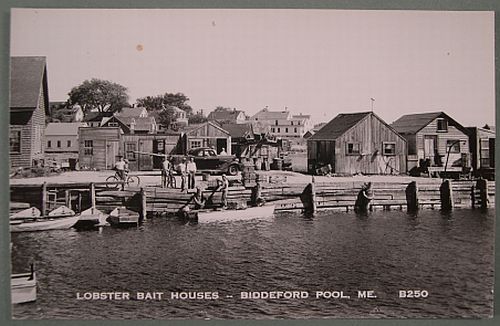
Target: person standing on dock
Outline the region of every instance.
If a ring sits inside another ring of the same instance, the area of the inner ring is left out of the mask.
[[[161,168],[161,187],[164,188],[167,186],[167,182],[169,175],[171,167],[171,164],[169,160],[164,155]]]
[[[182,162],[179,166],[179,170],[181,177],[181,192],[184,192],[186,189],[186,160],[185,156],[182,160]]]
[[[187,162],[186,167],[188,178],[188,189],[194,189],[196,181],[195,180],[195,175],[197,171],[197,167],[195,162],[194,161],[194,157],[190,157],[189,161]]]
[[[222,174],[222,183],[220,187],[221,192],[222,196],[221,195],[222,208],[225,209],[227,208],[227,199],[229,184],[226,174]]]

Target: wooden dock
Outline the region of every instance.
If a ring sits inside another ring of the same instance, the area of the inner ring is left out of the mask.
[[[165,215],[174,214],[186,207],[196,209],[194,190],[186,193],[179,190],[154,187],[116,189],[109,189],[104,181],[100,183],[67,183],[63,184],[47,183],[41,185],[10,185],[12,212],[21,207],[32,206],[38,207],[43,214],[62,205],[68,206],[78,213],[92,206],[106,213],[111,212],[115,207],[123,206],[140,213],[145,217],[149,215]],[[413,187],[407,182],[373,182],[372,187],[374,196],[368,206],[369,210],[414,209],[443,209],[443,187],[439,180],[422,178],[417,180]],[[314,210],[334,210],[351,211],[355,208],[357,196],[364,185],[364,181],[336,182],[333,177],[330,182],[314,182],[313,193],[308,194],[314,199]],[[452,208],[466,208],[495,207],[495,183],[480,179],[476,181],[470,180],[461,180],[451,181],[451,191],[446,192]],[[260,182],[259,197],[266,202],[274,202],[277,211],[305,211],[303,194],[308,184],[278,183]],[[255,201],[255,187],[234,186],[229,188],[228,203],[242,203],[250,205]],[[216,189],[204,189],[203,198],[208,206],[222,206],[222,193]],[[415,191],[409,195],[408,191]]]

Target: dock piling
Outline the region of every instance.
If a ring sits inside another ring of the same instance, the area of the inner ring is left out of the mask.
[[[418,187],[416,181],[411,181],[408,185],[405,191],[406,195],[407,208],[408,212],[414,212],[418,210],[419,208],[418,191]]]
[[[440,192],[441,210],[444,211],[451,211],[453,207],[453,195],[452,191],[451,182],[447,179],[445,179],[442,183],[440,187]]]
[[[479,191],[480,206],[483,210],[484,209],[488,208],[489,201],[488,194],[488,183],[486,179],[480,178],[479,178],[476,183],[476,187]]]

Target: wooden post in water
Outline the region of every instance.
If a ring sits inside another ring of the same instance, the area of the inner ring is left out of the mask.
[[[364,184],[358,194],[354,207],[355,212],[360,213],[364,213],[368,212],[369,205],[371,201],[373,198],[373,192],[371,188],[371,182],[369,182]]]
[[[440,187],[440,191],[441,209],[443,211],[451,211],[453,207],[453,197],[451,183],[448,179],[445,179],[442,183]]]
[[[314,175],[312,178],[312,182],[307,185],[304,190],[300,196],[300,198],[304,208],[304,213],[309,214],[313,214],[315,213],[317,209],[316,205],[315,184]]]
[[[146,217],[147,215],[147,196],[145,191],[143,187],[141,187],[140,190],[140,194],[141,202],[140,204],[141,208],[141,212],[139,216],[139,222],[142,223]]]
[[[416,181],[411,181],[408,185],[405,191],[406,195],[407,208],[408,212],[414,212],[418,210],[419,208],[418,191],[418,187]]]
[[[251,201],[252,206],[260,206],[264,201],[262,197],[262,187],[259,179],[256,182],[256,185],[252,188]]]
[[[473,184],[471,187],[470,198],[471,196],[471,208],[475,208],[476,203],[475,192],[475,187]]]
[[[90,203],[92,208],[95,208],[96,204],[95,183],[90,183]]]
[[[479,191],[480,204],[482,209],[484,209],[488,208],[489,203],[488,190],[488,183],[486,179],[480,178],[479,178],[476,183],[476,187]]]
[[[71,209],[72,209],[71,204],[71,191],[69,190],[65,190],[65,206]]]
[[[47,207],[47,182],[43,182],[42,187],[42,192],[41,197],[42,195],[41,210],[41,215],[44,216],[46,215]]]

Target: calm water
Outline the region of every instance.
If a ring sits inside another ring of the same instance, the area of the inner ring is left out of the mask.
[[[38,282],[38,297],[37,302],[14,306],[13,318],[42,319],[228,319],[302,318],[487,317],[493,314],[494,244],[494,210],[484,213],[474,210],[457,210],[447,217],[438,211],[421,211],[417,217],[399,211],[370,213],[366,218],[347,213],[326,213],[311,219],[283,214],[270,221],[257,221],[214,224],[186,225],[176,221],[157,218],[148,221],[139,229],[125,230],[106,228],[101,232],[77,232],[73,230],[12,234],[14,272],[25,271],[30,260],[36,263]],[[310,297],[303,299],[260,299],[246,300],[239,297],[241,291],[292,291],[307,291]],[[114,291],[131,292],[131,301],[93,301],[77,300],[77,293]],[[216,300],[170,300],[171,292],[218,292],[220,298]],[[397,292],[404,289],[428,290],[430,296],[425,299],[400,299]],[[134,298],[137,291],[164,292],[163,300],[141,301]],[[342,291],[351,299],[316,299],[315,291]],[[373,290],[377,299],[357,298],[357,290]]]

